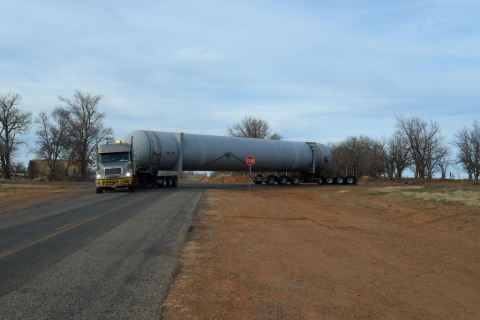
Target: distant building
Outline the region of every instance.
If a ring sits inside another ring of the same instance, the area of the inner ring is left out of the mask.
[[[50,170],[46,160],[33,159],[35,160],[30,160],[28,165],[27,172],[27,178],[33,179],[40,178],[44,178],[50,176]],[[79,176],[80,169],[78,164],[70,164],[67,171],[68,160],[57,160],[56,165],[56,178],[63,178],[67,176]]]

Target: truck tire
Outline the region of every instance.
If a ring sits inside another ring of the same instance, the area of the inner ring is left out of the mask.
[[[157,188],[164,188],[166,184],[166,182],[165,177],[163,177],[159,179],[158,182],[160,183],[157,183]]]
[[[329,176],[325,178],[326,184],[329,185],[333,185],[335,181],[333,177]]]
[[[129,192],[135,192],[136,191],[134,186],[130,186],[129,188],[128,186]]]
[[[172,179],[172,187],[176,188],[178,185],[178,177],[176,176],[175,175]]]
[[[355,182],[355,177],[351,176],[347,177],[346,178],[346,184],[351,185],[355,184],[356,180]]]
[[[290,179],[291,184],[294,185],[299,185],[300,181],[300,178],[297,176],[292,176]]]
[[[101,188],[96,188],[96,192],[97,194],[101,194],[103,191],[103,189]]]
[[[319,177],[317,181],[319,185],[323,185],[325,183],[325,179],[323,177]]]
[[[340,185],[344,183],[344,178],[341,176],[339,176],[335,178],[336,185],[337,184],[339,184]]]
[[[271,175],[269,176],[268,176],[266,181],[267,185],[271,185],[275,184],[276,180],[276,177],[272,175]]]
[[[166,176],[166,186],[167,188],[171,187],[173,182],[172,181],[172,177],[168,176],[167,178]]]
[[[280,177],[278,182],[280,186],[281,185],[286,185],[288,182],[288,177],[284,175]]]

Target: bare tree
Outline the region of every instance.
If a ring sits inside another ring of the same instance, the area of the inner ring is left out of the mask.
[[[447,155],[439,161],[438,165],[441,175],[441,179],[445,179],[447,178],[447,174],[448,168],[452,165],[452,161],[449,159],[448,159]]]
[[[336,144],[330,144],[332,155],[332,164],[327,173],[335,175],[347,175],[354,174],[354,164],[357,163],[358,175],[362,176],[379,177],[385,173],[385,153],[383,145],[380,141],[373,139],[363,135],[356,137],[349,137],[346,140]]]
[[[478,122],[474,121],[472,129],[465,128],[457,133],[455,136],[454,144],[458,149],[458,156],[457,154],[458,163],[461,163],[463,167],[467,172],[470,179],[474,178],[477,182],[480,175],[480,126]]]
[[[262,119],[257,119],[250,116],[246,116],[240,122],[235,124],[227,129],[230,136],[235,137],[241,137],[262,139],[281,140],[282,136],[278,133],[272,132],[268,123]]]
[[[412,161],[411,158],[408,145],[408,139],[398,131],[385,143],[386,147],[386,165],[387,171],[389,178],[401,179],[404,170],[410,166]]]
[[[449,152],[444,143],[444,137],[441,135],[441,131],[437,122],[431,121],[430,124],[422,120],[417,117],[405,118],[398,116],[396,125],[401,135],[408,140],[409,151],[415,168],[415,178],[431,178],[433,174],[438,168],[438,162]]]
[[[18,107],[21,103],[21,99],[20,95],[12,93],[8,93],[4,95],[0,95],[0,158],[3,171],[3,177],[9,180],[11,171],[12,159],[14,154],[18,149],[19,145],[26,143],[18,138],[18,135],[27,133],[30,127],[32,116],[30,112],[20,110]]]
[[[433,147],[427,154],[426,160],[426,172],[427,178],[431,179],[436,172],[442,173],[442,166],[446,170],[445,166],[448,160],[448,155],[449,151],[446,145],[443,144],[443,143]]]
[[[71,152],[76,154],[80,167],[80,173],[82,178],[87,178],[88,172],[88,165],[93,163],[93,159],[96,143],[110,138],[113,132],[111,128],[105,128],[103,124],[105,114],[98,111],[98,105],[102,97],[99,95],[94,96],[89,93],[83,93],[77,90],[74,94],[72,98],[62,97],[58,98],[66,105],[58,108],[59,112],[64,112],[68,115],[67,119],[69,124],[70,130],[69,138],[71,145]]]
[[[36,132],[37,139],[36,142],[36,156],[46,161],[50,171],[50,178],[55,178],[57,169],[57,161],[64,155],[68,153],[67,151],[69,147],[68,143],[69,133],[71,130],[68,119],[68,113],[58,107],[52,112],[53,124],[45,112],[41,112],[36,120],[39,125],[39,127]]]

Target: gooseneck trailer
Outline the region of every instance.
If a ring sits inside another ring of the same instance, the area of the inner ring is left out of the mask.
[[[357,183],[354,177],[325,177],[320,174],[330,165],[332,158],[331,152],[325,145],[315,142],[302,142],[245,138],[142,130],[137,130],[126,135],[123,140],[107,143],[99,146],[96,179],[96,185],[98,194],[105,189],[110,189],[126,187],[133,191],[139,186],[177,187],[178,177],[181,171],[249,171],[246,158],[250,156],[255,158],[255,164],[253,170],[257,172],[269,172],[266,174],[257,174],[254,179],[255,183],[284,184],[290,183],[294,185],[304,182],[314,182],[320,184],[346,183],[351,184]]]

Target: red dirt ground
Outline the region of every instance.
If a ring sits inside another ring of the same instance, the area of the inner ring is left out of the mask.
[[[396,188],[384,192],[382,187],[359,186],[355,187],[305,187],[276,187],[252,190],[208,190],[206,204],[200,215],[181,259],[181,270],[164,305],[163,319],[480,319],[480,207],[443,199],[442,193],[450,194],[450,189],[441,189],[437,200],[424,200],[416,197],[415,192],[422,196],[426,189],[413,190],[414,195],[405,195]],[[461,188],[471,197],[480,198],[480,188]]]

